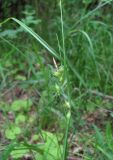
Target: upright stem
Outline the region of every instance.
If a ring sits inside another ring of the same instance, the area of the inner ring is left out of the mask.
[[[65,39],[64,28],[63,13],[62,0],[60,0],[60,5],[61,19],[61,23],[62,37],[62,42],[63,56],[64,73],[64,79],[66,80],[67,84],[68,97],[69,105],[68,112],[66,116],[66,129],[64,141],[64,146],[63,155],[62,159],[65,160],[66,160],[67,154],[67,147],[68,143],[67,145],[68,137],[69,129],[70,125],[71,111],[70,105],[71,103],[70,93],[69,80],[68,74],[67,61],[66,55],[65,44]]]

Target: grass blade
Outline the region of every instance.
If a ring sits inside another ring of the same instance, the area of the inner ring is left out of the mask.
[[[24,24],[24,23],[19,20],[15,18],[10,18],[17,23],[22,27],[26,30],[24,31],[26,31],[32,35],[41,45],[42,43],[42,47],[43,45],[52,55],[53,56],[59,60],[60,60],[60,58],[56,51],[46,43],[43,39],[30,28]]]

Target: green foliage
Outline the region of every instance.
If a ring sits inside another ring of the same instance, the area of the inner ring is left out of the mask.
[[[36,13],[32,6],[28,5],[26,5],[25,11],[23,11],[24,18],[21,19],[21,21],[25,24],[29,26],[33,26],[32,27],[40,23],[42,21],[38,19],[37,21],[36,17]],[[11,39],[17,38],[18,34],[24,32],[23,28],[21,26],[16,29],[7,29],[4,31],[0,32],[0,36],[5,37],[7,37]]]
[[[17,159],[21,158],[25,155],[29,153],[29,149],[26,149],[24,145],[20,145],[22,146],[16,147],[14,148],[16,149],[11,152],[11,156],[13,159]],[[24,148],[25,148],[25,149],[24,150]]]
[[[0,28],[0,49],[1,53],[0,58],[0,87],[1,91],[0,96],[1,100],[0,101],[0,120],[2,120],[4,124],[1,128],[1,133],[5,133],[4,135],[6,140],[10,141],[11,144],[6,146],[2,154],[3,160],[7,160],[10,156],[14,159],[19,159],[28,154],[35,159],[44,160],[65,160],[68,155],[68,141],[70,125],[72,128],[71,133],[76,131],[85,137],[80,136],[80,140],[84,139],[85,143],[83,143],[84,147],[83,156],[85,160],[90,160],[97,159],[102,160],[107,159],[112,160],[113,154],[112,132],[111,125],[108,123],[105,131],[101,125],[100,128],[102,127],[102,131],[95,126],[96,135],[92,139],[86,138],[83,132],[88,134],[92,134],[92,122],[101,124],[99,117],[96,119],[96,114],[95,110],[99,108],[112,110],[112,103],[104,95],[108,94],[112,95],[113,89],[112,63],[113,55],[112,51],[113,41],[113,32],[111,18],[112,20],[112,9],[111,0],[101,0],[97,1],[89,0],[82,0],[58,1],[46,1],[41,0],[37,6],[37,1],[33,2],[26,2],[27,5],[23,11],[20,10],[23,15],[19,18],[10,18],[0,24],[3,28]],[[17,1],[7,1],[3,3],[4,9]],[[110,110],[110,117],[106,115],[105,121],[110,121],[113,116]],[[15,87],[18,87],[20,91],[15,91]],[[10,16],[9,11],[7,11],[8,18]],[[11,93],[11,95],[7,93],[7,89]],[[89,111],[92,116],[88,117]],[[12,114],[12,118],[7,114]],[[18,143],[21,139],[22,144]],[[16,23],[20,25],[17,28]],[[98,91],[102,92],[98,95]],[[6,23],[10,26],[5,26]]]
[[[40,144],[34,145],[33,145],[26,143],[18,143],[14,142],[10,144],[6,147],[6,151],[5,149],[1,155],[0,153],[0,158],[1,156],[3,160],[7,160],[9,157],[13,157],[13,159],[16,159],[24,157],[22,156],[29,153],[31,152],[29,151],[35,151],[41,153],[39,154],[43,154],[43,150],[39,148],[42,148],[40,147],[41,145]]]
[[[5,130],[5,134],[6,138],[12,140],[16,138],[18,134],[19,135],[21,133],[21,129],[14,124],[12,124]]]
[[[25,155],[30,153],[30,151],[34,151],[34,158],[35,157],[39,159],[40,160],[44,160],[42,159],[48,160],[52,160],[54,158],[56,160],[60,160],[62,156],[63,152],[63,146],[59,143],[58,139],[60,138],[56,136],[56,135],[46,131],[42,131],[41,134],[41,136],[43,140],[43,144],[40,144],[40,143],[36,146],[38,147],[36,150],[36,147],[31,145],[31,146],[28,144],[19,144],[17,145],[16,143],[8,146],[4,152],[2,156],[3,156],[3,160],[7,160],[7,158],[6,157],[10,155],[13,159],[21,158]],[[9,130],[7,132],[9,133],[8,138],[9,139],[13,139],[9,136],[11,135],[12,137],[12,135]],[[37,137],[39,140],[39,136],[35,135],[34,136],[34,140],[37,140]],[[16,129],[16,133],[17,135],[17,130],[15,127],[14,130]],[[36,151],[37,149],[37,152],[35,152]],[[7,154],[6,152],[7,150]]]
[[[94,127],[96,132],[96,141],[95,146],[96,152],[98,152],[100,159],[105,159],[107,158],[108,160],[112,160],[113,154],[113,137],[112,128],[110,123],[109,122],[106,126],[105,134],[104,136],[102,132],[100,132],[100,131],[96,126]]]
[[[0,158],[3,160],[7,160],[9,157],[10,153],[14,150],[15,146],[17,146],[17,144],[15,143],[10,143],[9,145],[5,147],[5,149],[1,155],[0,153]]]
[[[26,11],[23,11],[24,16],[25,14],[25,18],[22,19],[22,22],[28,26],[36,25],[40,23],[42,21],[38,19],[36,19],[36,12],[33,8],[32,6],[28,5],[26,5],[25,10]]]
[[[88,4],[94,1],[90,0],[83,0],[83,3]]]
[[[16,118],[15,122],[16,124],[23,123],[24,123],[26,119],[25,115],[21,114],[19,114]]]
[[[29,99],[27,100],[16,100],[12,103],[11,108],[12,111],[20,111],[21,110],[28,111],[32,105],[32,101]]]
[[[38,154],[37,157],[39,160],[44,160],[42,159],[49,160],[53,160],[53,159],[57,160],[61,160],[62,158],[62,156],[63,146],[59,144],[58,139],[54,134],[48,132],[42,131],[42,135],[43,139],[45,142],[43,146],[42,147],[44,151],[44,154],[42,155]]]

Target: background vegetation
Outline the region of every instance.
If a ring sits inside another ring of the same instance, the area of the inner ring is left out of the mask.
[[[0,89],[0,159],[5,160],[25,160],[29,159],[38,160],[108,160],[113,160],[113,136],[112,132],[113,122],[113,72],[113,23],[113,19],[112,15],[113,7],[113,0],[107,0],[50,0],[36,0],[32,1],[28,0],[6,0],[0,2]]]

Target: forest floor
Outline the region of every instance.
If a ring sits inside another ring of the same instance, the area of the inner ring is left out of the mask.
[[[1,127],[0,133],[0,137],[1,145],[6,147],[9,143],[10,145],[10,140],[14,139],[16,137],[19,142],[22,142],[26,135],[27,137],[27,141],[31,144],[35,144],[39,143],[39,141],[36,135],[37,122],[37,115],[35,107],[36,106],[32,103],[29,110],[26,110],[25,106],[24,105],[25,102],[32,98],[33,98],[38,102],[40,98],[38,94],[32,90],[26,91],[21,88],[15,83],[14,87],[7,89],[2,90],[0,96],[0,129]],[[105,127],[107,122],[111,122],[112,124],[113,113],[112,111],[108,109],[103,109],[106,107],[102,107],[92,112],[87,112],[81,116],[81,120],[85,123],[77,128],[77,132],[75,135],[70,130],[68,141],[69,149],[69,153],[68,160],[83,160],[84,158],[84,153],[86,149],[86,145],[88,150],[86,151],[90,153],[90,154],[94,154],[93,145],[95,132],[93,126],[94,125],[101,129],[101,130],[105,130]],[[22,160],[32,160],[33,158],[31,155],[26,153],[26,154],[21,157]],[[112,101],[107,99],[103,99],[103,105],[107,105],[108,101],[112,106]],[[50,127],[49,132],[54,133],[55,129]],[[16,134],[14,130],[18,130]],[[22,105],[24,106],[23,107],[18,105]],[[11,126],[12,124],[12,129],[10,128]],[[10,127],[7,126],[10,124]],[[23,112],[24,107],[25,110]],[[8,159],[12,159],[11,157]]]

